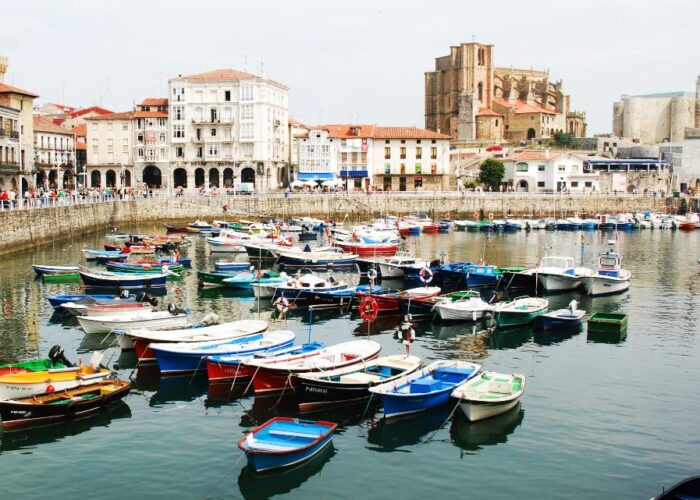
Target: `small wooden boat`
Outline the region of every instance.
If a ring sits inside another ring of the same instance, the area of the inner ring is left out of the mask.
[[[201,342],[220,341],[252,335],[267,330],[269,323],[259,320],[240,320],[207,326],[202,323],[193,324],[184,328],[174,329],[130,329],[118,333],[118,344],[124,350],[135,349],[139,362],[151,362],[156,360],[155,355],[149,348],[151,343]]]
[[[399,246],[397,243],[392,243],[388,242],[384,243],[367,243],[351,241],[337,241],[336,243],[339,248],[346,252],[357,255],[361,257],[382,256],[394,256],[398,250]]]
[[[255,283],[260,284],[281,283],[285,282],[290,278],[284,273],[280,273],[269,271],[261,271],[263,270],[249,273],[242,272],[228,278],[223,279],[222,282],[227,287],[240,290],[251,290],[251,285]]]
[[[237,271],[198,271],[197,273],[198,283],[199,288],[214,287],[225,286],[222,280],[233,277],[237,274]]]
[[[700,496],[700,476],[692,476],[681,481],[666,489],[665,487],[660,495],[653,497],[653,500],[697,500]]]
[[[78,316],[105,316],[124,313],[129,314],[136,312],[150,312],[153,308],[152,304],[145,302],[137,302],[133,300],[128,300],[120,301],[116,300],[106,304],[92,303],[83,304],[81,303],[65,303],[62,305],[63,309],[72,314]]]
[[[286,330],[274,330],[223,341],[204,342],[168,343],[163,344],[157,343],[150,343],[150,349],[155,353],[161,374],[166,375],[172,375],[196,372],[202,370],[206,370],[206,356],[222,355],[245,356],[249,354],[291,346],[296,336],[294,332]]]
[[[80,276],[83,282],[86,287],[107,288],[134,289],[165,286],[168,276],[167,274],[159,273],[127,273],[105,272],[96,272],[80,271]]]
[[[576,300],[572,300],[568,308],[561,309],[549,312],[538,316],[535,321],[538,327],[544,330],[548,330],[572,328],[579,326],[585,316],[586,311],[577,309],[578,304]]]
[[[369,388],[381,384],[390,382],[418,370],[422,365],[422,361],[415,356],[391,355],[333,370],[299,374],[299,410],[303,413],[316,411],[334,407],[355,404],[366,400],[370,397]]]
[[[243,363],[244,360],[250,358],[262,358],[274,362],[274,359],[286,360],[290,356],[302,356],[324,348],[325,344],[318,342],[311,342],[302,344],[290,346],[253,353],[245,356],[233,355],[216,355],[207,357],[207,373],[210,384],[215,383],[238,384],[243,383],[247,384],[250,380],[251,372],[248,366]]]
[[[479,364],[457,360],[440,360],[432,363],[425,368],[388,383],[369,388],[370,392],[380,396],[383,404],[385,417],[390,418],[423,412],[437,407],[447,402],[453,389],[478,374],[481,368]]]
[[[121,250],[108,250],[86,249],[82,249],[83,252],[87,260],[97,260],[98,258],[114,260],[117,260],[123,257],[125,260],[129,253],[122,252]]]
[[[255,471],[259,472],[282,468],[298,464],[309,460],[331,444],[333,433],[338,424],[322,421],[314,422],[284,417],[274,417],[263,425],[254,429],[238,442],[238,447],[245,452],[248,463]]]
[[[11,400],[0,401],[0,416],[3,428],[7,430],[38,425],[42,425],[87,416],[113,404],[124,398],[128,393],[131,387],[130,382],[114,379],[109,379],[83,386],[22,398],[15,398]]]
[[[622,313],[602,313],[598,312],[593,314],[588,320],[588,333],[592,332],[612,334],[619,334],[625,332],[627,329],[627,315]]]
[[[478,293],[456,300],[439,301],[434,306],[435,311],[440,319],[448,321],[476,321],[482,318],[493,310],[493,306],[483,300]]]
[[[546,298],[530,297],[518,297],[512,301],[506,302],[499,302],[494,305],[493,312],[496,322],[499,327],[507,327],[527,324],[533,322],[536,317],[548,311],[549,302]]]
[[[383,290],[378,292],[368,293],[357,293],[357,299],[360,300],[366,296],[371,297],[377,302],[379,314],[385,313],[388,314],[400,312],[400,305],[401,301],[406,301],[427,298],[437,296],[442,290],[438,287],[430,287],[424,286],[401,291],[397,290]]]
[[[32,266],[35,272],[39,276],[57,274],[78,273],[80,267],[76,266],[61,266],[39,265],[36,264]]]
[[[477,421],[492,417],[506,412],[515,406],[524,392],[526,379],[524,375],[516,374],[504,374],[493,372],[484,372],[468,380],[453,390],[452,396],[460,401],[460,408],[469,421]]]
[[[209,231],[213,229],[212,225],[204,221],[198,220],[194,222],[187,225],[187,231],[196,233],[204,231]]]
[[[296,374],[334,369],[352,365],[376,358],[381,348],[378,343],[370,340],[355,340],[327,347],[323,349],[302,355],[292,355],[271,360],[261,359],[248,359],[243,362],[249,366],[253,374],[252,379],[253,388],[256,395],[277,393],[287,391],[294,392],[298,386],[298,380],[295,376]]]
[[[218,272],[238,272],[242,271],[251,270],[251,264],[247,262],[240,262],[228,261],[220,260],[215,263],[215,270]]]
[[[97,382],[109,376],[111,372],[106,369],[99,368],[99,362],[86,366],[58,368],[39,371],[31,371],[24,373],[13,373],[0,376],[0,400],[22,398],[53,391],[59,391]]]
[[[78,272],[71,272],[69,273],[48,274],[42,275],[42,281],[45,283],[76,283],[80,281],[80,276]]]
[[[574,290],[580,287],[584,278],[594,272],[590,269],[586,268],[576,268],[572,257],[546,256],[542,258],[539,266],[535,271],[541,284],[545,291],[550,292],[565,292]]]
[[[107,263],[106,267],[110,271],[126,273],[146,273],[157,274],[161,273],[166,274],[179,274],[185,271],[183,266],[175,264],[156,262],[116,262],[112,261]]]
[[[178,312],[176,315],[168,311],[133,311],[135,312],[100,316],[78,316],[78,322],[85,333],[109,333],[115,330],[131,329],[136,327],[158,329],[172,327],[184,327],[187,323],[187,314]]]
[[[166,231],[168,233],[188,233],[188,228],[185,226],[165,225]]]
[[[38,359],[27,361],[8,364],[0,365],[0,376],[22,373],[45,371],[66,368],[66,365],[59,361],[48,358],[43,359]]]
[[[62,307],[63,304],[69,302],[80,302],[85,300],[91,303],[99,303],[106,302],[117,299],[120,300],[134,300],[133,296],[124,298],[116,295],[104,294],[87,295],[89,294],[60,294],[46,297],[52,307],[57,308]]]
[[[349,267],[355,266],[358,256],[351,253],[347,253],[331,251],[313,251],[307,246],[304,250],[296,249],[283,250],[278,252],[278,261],[280,265],[287,268],[291,267],[308,268],[326,268]]]
[[[151,245],[131,245],[130,248],[130,253],[133,254],[151,254],[155,253],[156,247],[157,246]]]
[[[275,299],[279,297],[284,297],[293,303],[315,300],[316,292],[327,292],[341,290],[349,287],[346,283],[336,281],[334,277],[324,278],[312,274],[308,274],[300,277],[294,277],[284,281],[275,286],[273,296]]]
[[[393,278],[399,278],[403,277],[406,268],[414,268],[421,269],[429,266],[429,263],[423,259],[418,258],[407,252],[397,252],[395,255],[387,257],[380,257],[376,259],[376,264],[378,267],[382,279]]]

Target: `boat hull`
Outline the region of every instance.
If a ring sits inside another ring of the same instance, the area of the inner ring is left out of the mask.
[[[582,322],[582,318],[576,318],[554,317],[544,314],[536,317],[537,326],[543,330],[570,329],[580,326]]]
[[[538,277],[544,290],[548,292],[563,292],[575,290],[581,286],[581,278],[579,277],[565,275],[545,274],[539,273]]]
[[[463,399],[460,403],[460,408],[467,419],[473,422],[482,420],[496,416],[505,413],[517,405],[519,401],[519,398],[510,401],[490,403],[486,402],[464,401]]]
[[[503,328],[524,325],[531,323],[539,316],[548,312],[548,307],[537,311],[524,312],[502,311],[498,311],[494,313],[494,316],[498,327]]]
[[[83,282],[86,287],[106,288],[127,288],[125,289],[136,288],[161,287],[165,286],[167,280],[167,276],[149,276],[146,272],[142,275],[139,273],[134,273],[134,276],[126,276],[103,278],[93,275],[81,272],[80,275]]]
[[[630,285],[630,280],[601,276],[583,278],[583,285],[588,295],[593,296],[599,296],[612,295],[622,293],[628,290]]]
[[[470,310],[466,309],[458,309],[436,306],[436,311],[440,319],[447,321],[476,321],[484,318],[488,312],[487,310],[480,310],[474,309]]]
[[[28,382],[26,383],[18,381],[4,382],[0,376],[0,401],[5,400],[29,397],[47,392],[47,389],[50,385],[56,392],[98,382],[103,380],[110,374],[106,369],[105,371],[89,375],[85,375],[81,377],[77,377],[74,371],[70,377],[63,373],[53,373],[49,372],[45,380],[38,382]]]
[[[85,332],[89,334],[96,333],[109,333],[113,330],[118,329],[127,329],[132,328],[137,325],[139,328],[160,329],[183,327],[187,324],[187,315],[182,315],[153,319],[139,319],[119,321],[105,321],[99,317],[86,316],[78,317],[78,321]]]

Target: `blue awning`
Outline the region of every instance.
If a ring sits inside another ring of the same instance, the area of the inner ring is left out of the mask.
[[[327,180],[331,180],[334,178],[334,174],[331,172],[298,172],[297,179],[301,181],[314,180],[324,181]]]

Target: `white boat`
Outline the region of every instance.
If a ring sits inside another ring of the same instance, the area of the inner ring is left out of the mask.
[[[582,278],[593,273],[593,271],[587,268],[575,268],[574,259],[570,257],[547,256],[542,258],[539,266],[535,271],[541,284],[546,291],[551,292],[561,292],[574,290],[580,287],[582,282]]]
[[[235,321],[208,326],[192,325],[186,328],[172,329],[150,329],[142,328],[125,330],[117,333],[119,345],[123,350],[134,349],[134,341],[155,342],[161,343],[174,342],[204,342],[225,340],[250,335],[261,332],[266,331],[269,323],[259,320],[239,320]]]
[[[109,333],[117,329],[132,329],[138,327],[153,329],[158,329],[174,327],[181,327],[187,325],[187,315],[184,313],[179,313],[173,314],[168,311],[160,311],[152,312],[136,312],[132,314],[119,314],[108,316],[79,316],[77,319],[85,333]]]
[[[206,242],[210,252],[215,253],[245,253],[246,249],[241,245],[239,240],[218,237],[206,238]]]
[[[96,316],[131,315],[137,312],[148,312],[152,311],[153,307],[149,302],[136,302],[132,300],[125,300],[121,302],[117,299],[107,304],[84,303],[68,302],[63,304],[62,307],[67,313],[77,316]]]
[[[461,410],[470,421],[478,421],[504,413],[516,406],[525,389],[526,376],[518,374],[504,374],[493,372],[484,372],[468,380],[453,390],[452,397],[458,399]]]
[[[616,242],[610,239],[607,250],[599,255],[599,266],[597,271],[583,279],[583,285],[588,295],[595,296],[611,295],[624,292],[629,289],[631,277],[631,272],[621,268],[621,263],[622,257],[615,249]]]
[[[537,316],[544,314],[548,311],[549,301],[544,298],[523,296],[508,302],[499,302],[494,305],[493,311],[497,326],[502,327],[509,327],[528,324],[533,322]]]
[[[493,310],[493,306],[484,301],[481,297],[476,296],[452,302],[450,301],[439,302],[435,304],[434,309],[439,317],[444,320],[461,321],[475,321],[482,318],[487,314]]]
[[[251,283],[251,287],[253,291],[255,298],[262,299],[269,299],[273,297],[276,287],[281,283]]]
[[[376,262],[381,274],[381,278],[400,278],[404,276],[404,269],[409,266],[413,268],[421,269],[429,266],[429,263],[423,259],[414,256],[407,252],[398,252],[394,256],[378,258]]]

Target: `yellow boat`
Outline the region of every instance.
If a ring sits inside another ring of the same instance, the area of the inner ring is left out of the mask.
[[[32,372],[11,374],[0,376],[0,400],[14,399],[69,389],[98,382],[110,375],[111,371],[103,368],[95,369],[89,365],[80,367],[72,367]]]

